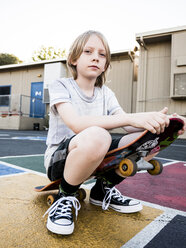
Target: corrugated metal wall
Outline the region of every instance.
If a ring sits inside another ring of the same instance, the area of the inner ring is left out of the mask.
[[[107,82],[108,87],[112,89],[115,93],[118,100],[124,111],[128,112],[132,112],[132,107],[137,105],[133,103],[133,73],[134,67],[133,69],[134,64],[128,56],[124,57],[120,56],[122,57],[117,57],[113,59],[112,58],[111,66],[111,70],[108,76],[108,84]]]
[[[166,105],[169,109],[169,113],[173,113],[176,112],[181,115],[186,115],[186,100],[184,99],[175,100],[171,98],[171,72],[172,46],[171,42],[167,42],[162,42],[150,43],[146,44],[146,49],[141,47],[139,62],[139,69],[138,84],[137,109],[138,112],[143,111],[154,111],[161,110]]]

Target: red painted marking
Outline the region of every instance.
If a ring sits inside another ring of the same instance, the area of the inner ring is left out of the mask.
[[[138,173],[134,177],[130,177],[126,179],[120,184],[116,187],[122,192],[122,194],[142,200],[157,204],[168,207],[177,209],[178,210],[186,211],[186,168],[182,162],[177,163],[173,164],[164,167],[162,174],[157,176],[152,176],[147,173],[142,173],[144,174]]]

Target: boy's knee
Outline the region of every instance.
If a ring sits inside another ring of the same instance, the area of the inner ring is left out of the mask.
[[[89,127],[88,134],[86,137],[86,142],[84,139],[83,145],[86,152],[89,156],[95,159],[100,159],[98,158],[104,157],[108,150],[110,146],[111,142],[111,136],[108,131],[104,129],[99,127],[94,126],[90,128]]]
[[[109,147],[111,143],[111,136],[108,131],[100,127],[94,126],[90,128],[90,139],[91,143],[94,143],[97,148],[100,146],[102,147],[109,148]]]
[[[108,150],[112,141],[111,136],[108,131],[100,127],[94,126],[91,127],[86,129],[76,136],[75,137],[70,143],[69,147],[69,151],[71,151],[75,148],[79,149],[87,158],[90,161],[95,161],[99,160],[104,157]]]

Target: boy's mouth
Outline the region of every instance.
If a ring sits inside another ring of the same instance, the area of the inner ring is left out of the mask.
[[[95,65],[91,65],[92,66],[88,66],[90,67],[88,68],[99,69],[99,67]]]

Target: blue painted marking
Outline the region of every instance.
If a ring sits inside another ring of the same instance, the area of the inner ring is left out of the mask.
[[[25,172],[26,171],[22,170],[10,167],[3,164],[0,164],[0,176],[14,174]]]
[[[12,139],[25,140],[35,140],[42,141],[46,141],[46,137],[39,136],[33,137],[35,136],[28,136],[20,137],[22,136],[18,137],[12,137]]]

